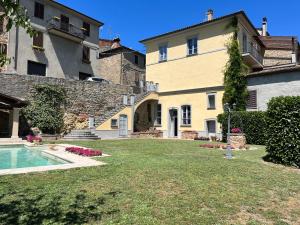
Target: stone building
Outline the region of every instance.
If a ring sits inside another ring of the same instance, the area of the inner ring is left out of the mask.
[[[263,111],[267,110],[267,105],[271,98],[281,96],[300,96],[300,68],[299,64],[300,56],[300,49],[298,39],[296,36],[274,36],[270,35],[267,29],[267,19],[263,18],[263,24],[259,38],[265,47],[265,50],[263,58],[263,67],[261,70],[253,71],[247,76],[248,84],[249,96],[247,108],[250,111],[256,110]]]
[[[99,39],[99,43],[100,50],[98,68],[101,77],[112,82],[116,84],[127,85],[135,87],[139,87],[144,84],[145,80],[145,55],[139,52],[124,46],[120,45],[120,40],[119,38],[112,40]]]
[[[1,35],[1,50],[5,49],[7,56],[11,59],[11,63],[7,67],[2,69],[9,73],[23,74],[44,76],[69,79],[81,80],[91,76],[98,76],[97,65],[97,60],[99,49],[98,43],[99,35],[99,29],[103,23],[72,9],[55,1],[47,0],[20,0],[19,3],[27,10],[31,23],[37,34],[32,38],[28,35],[24,29],[19,27],[13,27],[8,33],[2,32]],[[5,28],[3,21],[1,24],[1,31]]]

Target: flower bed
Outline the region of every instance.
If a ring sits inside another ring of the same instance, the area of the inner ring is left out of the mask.
[[[30,135],[26,136],[27,141],[31,143],[41,143],[42,141],[42,137],[40,136],[39,136]]]
[[[202,144],[198,147],[212,149],[221,149],[225,150],[227,149],[227,145],[225,144],[216,144],[208,143],[206,144]],[[249,146],[245,146],[244,148],[234,148],[232,145],[231,148],[233,150],[249,150]]]
[[[98,156],[102,156],[102,151],[98,150],[86,149],[87,148],[73,147],[67,147],[65,150],[71,153],[72,153],[83,156],[90,157]]]

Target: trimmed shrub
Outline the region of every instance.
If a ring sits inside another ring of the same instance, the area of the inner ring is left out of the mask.
[[[231,115],[231,128],[240,128],[243,134],[244,133],[245,133],[247,144],[266,145],[267,123],[266,113],[264,112],[252,112],[240,111],[238,112],[233,112]],[[218,115],[218,122],[222,124],[222,140],[226,142],[227,136],[227,123],[228,113],[226,113]]]
[[[292,166],[300,167],[300,97],[293,97],[289,96],[287,97],[278,97],[271,99],[268,105],[267,115],[268,117],[268,139],[266,144],[267,148],[268,155],[266,157],[267,160],[274,162]]]

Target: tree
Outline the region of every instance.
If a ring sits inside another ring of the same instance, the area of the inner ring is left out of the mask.
[[[19,5],[18,1],[14,0],[0,0],[0,7],[1,5],[0,12],[1,12],[0,19],[2,21],[6,21],[6,27],[5,31],[7,32],[10,31],[13,25],[24,28],[28,34],[32,37],[35,33],[35,32],[31,25],[30,20],[27,14],[27,10],[23,7]],[[1,68],[3,66],[10,61],[9,57],[8,59],[5,53],[0,52],[0,64]]]
[[[246,105],[248,94],[247,87],[247,83],[246,76],[248,72],[248,68],[243,62],[243,61],[238,40],[238,19],[235,17],[229,26],[234,29],[234,33],[230,40],[230,41],[227,45],[227,51],[229,55],[229,59],[226,65],[224,76],[224,82],[225,90],[223,98],[223,104],[227,103],[230,105],[236,104],[236,109],[242,111],[246,110]]]

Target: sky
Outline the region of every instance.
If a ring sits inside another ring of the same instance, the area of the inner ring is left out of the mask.
[[[100,35],[101,38],[111,39],[120,36],[122,44],[126,46],[145,53],[145,47],[138,42],[143,39],[181,28],[205,21],[205,14],[208,9],[213,9],[215,17],[223,16],[237,11],[244,10],[256,28],[261,26],[263,17],[268,17],[268,30],[271,35],[278,36],[292,35],[296,36],[300,36],[300,15],[299,10],[300,4],[300,0],[288,0],[284,1],[274,0],[147,0],[72,0],[57,0],[57,1],[100,21],[105,25],[101,28]]]

